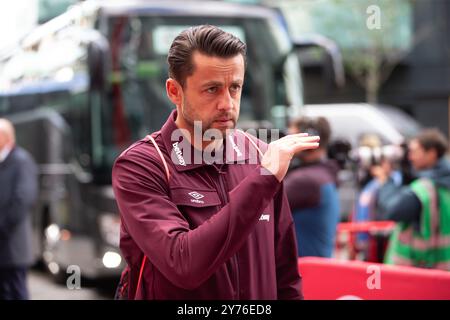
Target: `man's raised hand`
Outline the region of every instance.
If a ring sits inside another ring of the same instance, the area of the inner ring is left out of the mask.
[[[296,153],[306,150],[315,149],[319,147],[320,136],[310,136],[306,133],[299,133],[297,134],[291,134],[270,143],[267,150],[262,159],[261,165],[273,174],[281,182],[287,172],[291,160]]]

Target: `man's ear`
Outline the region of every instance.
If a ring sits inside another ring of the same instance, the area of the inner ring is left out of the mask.
[[[168,97],[177,107],[181,105],[182,103],[183,90],[181,86],[175,79],[170,78],[166,80],[166,92]]]
[[[434,148],[430,148],[427,152],[427,153],[430,163],[435,163],[439,160],[438,155],[438,153],[436,149]]]

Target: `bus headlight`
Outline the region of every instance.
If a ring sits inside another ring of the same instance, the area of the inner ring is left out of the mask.
[[[49,245],[53,245],[57,243],[60,240],[61,236],[61,232],[59,226],[56,224],[50,224],[45,230],[45,236],[47,241]]]
[[[109,251],[105,253],[102,260],[103,264],[106,268],[116,268],[120,265],[122,260],[121,256],[117,253],[115,252]]]
[[[99,216],[98,220],[100,232],[102,237],[106,243],[110,245],[115,247],[119,247],[120,237],[120,219],[118,215],[110,213],[104,213]]]

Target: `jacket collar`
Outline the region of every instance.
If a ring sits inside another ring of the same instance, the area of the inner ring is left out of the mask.
[[[249,143],[243,133],[238,130],[234,130],[226,136],[224,143],[224,151],[222,152],[223,156],[220,161],[214,161],[214,157],[206,161],[202,151],[195,148],[193,146],[183,135],[176,131],[178,128],[175,122],[177,115],[177,111],[174,109],[161,129],[161,135],[165,149],[166,149],[177,171],[185,171],[208,165],[212,163],[219,164],[227,163],[225,164],[242,163],[249,158]]]
[[[17,148],[16,146],[13,146],[13,148],[9,150],[9,151],[3,161],[0,161],[0,166],[2,167],[9,164],[13,159]]]
[[[1,151],[0,149],[0,163],[4,162],[8,157],[12,151],[14,147],[7,145],[9,146],[5,146]]]

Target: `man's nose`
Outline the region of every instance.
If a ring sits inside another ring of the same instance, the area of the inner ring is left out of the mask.
[[[229,91],[228,90],[224,90],[223,94],[221,96],[217,106],[218,110],[226,110],[224,111],[232,110],[234,107],[234,102],[232,97]]]

